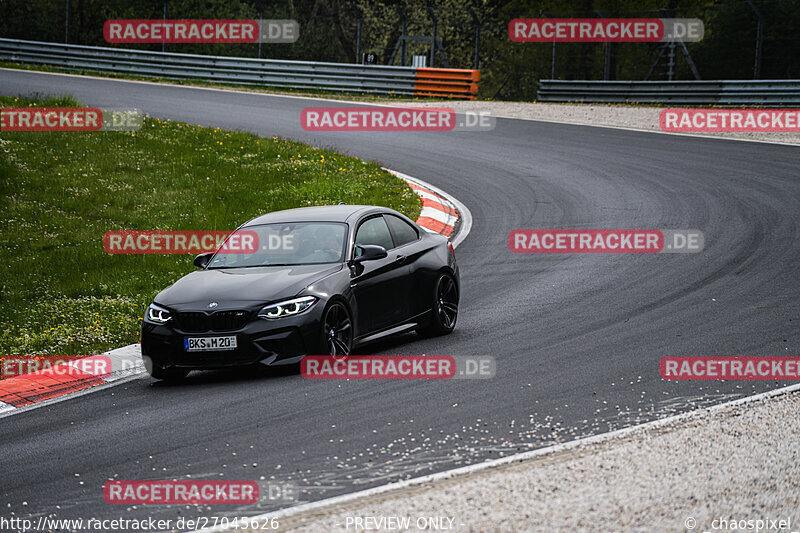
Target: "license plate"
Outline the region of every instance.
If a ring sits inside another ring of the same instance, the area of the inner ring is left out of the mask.
[[[233,350],[237,348],[237,340],[236,336],[226,336],[224,337],[211,337],[189,338],[184,338],[184,343],[185,351],[189,352],[202,351],[222,351]]]

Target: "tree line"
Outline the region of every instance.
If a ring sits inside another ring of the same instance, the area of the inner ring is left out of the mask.
[[[610,79],[622,80],[667,79],[670,53],[663,54],[659,43],[559,43],[554,54],[552,43],[511,43],[506,27],[512,18],[591,18],[595,17],[700,18],[706,26],[703,41],[687,44],[687,51],[701,79],[751,79],[755,76],[757,40],[760,48],[759,79],[792,79],[800,77],[800,0],[294,0],[0,0],[0,36],[7,38],[161,50],[162,44],[134,45],[110,45],[103,40],[103,25],[107,19],[161,19],[166,11],[169,19],[295,19],[301,27],[299,41],[289,44],[217,44],[166,44],[166,51],[250,57],[313,61],[360,62],[363,54],[373,54],[376,64],[401,64],[402,55],[397,46],[401,36],[431,37],[435,34],[442,46],[433,56],[434,65],[455,68],[481,68],[481,97],[502,100],[534,100],[539,79]],[[673,79],[695,79],[683,52],[674,53]],[[430,66],[430,42],[411,42],[407,45],[406,64],[410,64],[412,55],[424,55]]]

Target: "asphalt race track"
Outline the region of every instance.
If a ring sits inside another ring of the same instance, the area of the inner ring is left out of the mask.
[[[252,514],[289,505],[277,502],[259,507],[186,509],[167,506],[111,506],[103,501],[102,486],[106,480],[197,478],[291,482],[305,489],[303,501],[315,500],[613,429],[780,386],[773,382],[664,382],[657,368],[662,357],[713,355],[779,356],[800,354],[800,148],[787,146],[498,118],[495,131],[452,133],[308,133],[299,128],[302,108],[324,105],[318,100],[0,70],[0,94],[68,94],[91,106],[134,107],[156,117],[290,138],[373,160],[436,185],[462,201],[473,212],[474,228],[456,252],[461,269],[462,298],[457,330],[446,338],[419,341],[413,333],[361,353],[487,355],[497,357],[496,379],[445,381],[307,381],[298,375],[195,373],[183,385],[168,385],[145,378],[0,420],[0,502],[8,503],[3,516],[142,517],[169,518],[215,514]],[[705,251],[695,254],[513,254],[506,245],[510,230],[528,228],[700,229],[705,235]]]

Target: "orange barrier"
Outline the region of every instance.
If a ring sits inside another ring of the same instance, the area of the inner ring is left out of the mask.
[[[473,100],[477,99],[478,85],[480,78],[480,71],[467,69],[423,68],[418,68],[416,72],[416,81],[414,94],[421,96],[434,96],[450,98],[459,98]]]

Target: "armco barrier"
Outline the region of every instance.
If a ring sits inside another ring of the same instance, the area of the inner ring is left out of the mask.
[[[480,70],[472,70],[430,68],[416,68],[417,76],[415,90],[415,95],[463,98],[475,99],[478,91],[478,84],[480,77]]]
[[[540,80],[537,101],[550,102],[625,103],[625,102],[700,105],[738,106],[745,105],[780,106],[792,106],[800,104],[800,80],[726,80],[702,81],[592,81]]]
[[[450,98],[475,99],[478,91],[479,70],[472,70],[405,67],[276,60],[156,52],[105,47],[98,47],[6,39],[0,39],[0,60],[20,63],[44,65],[68,69],[85,70],[174,79],[196,79],[214,82],[302,89],[320,89],[332,91],[445,97]]]

